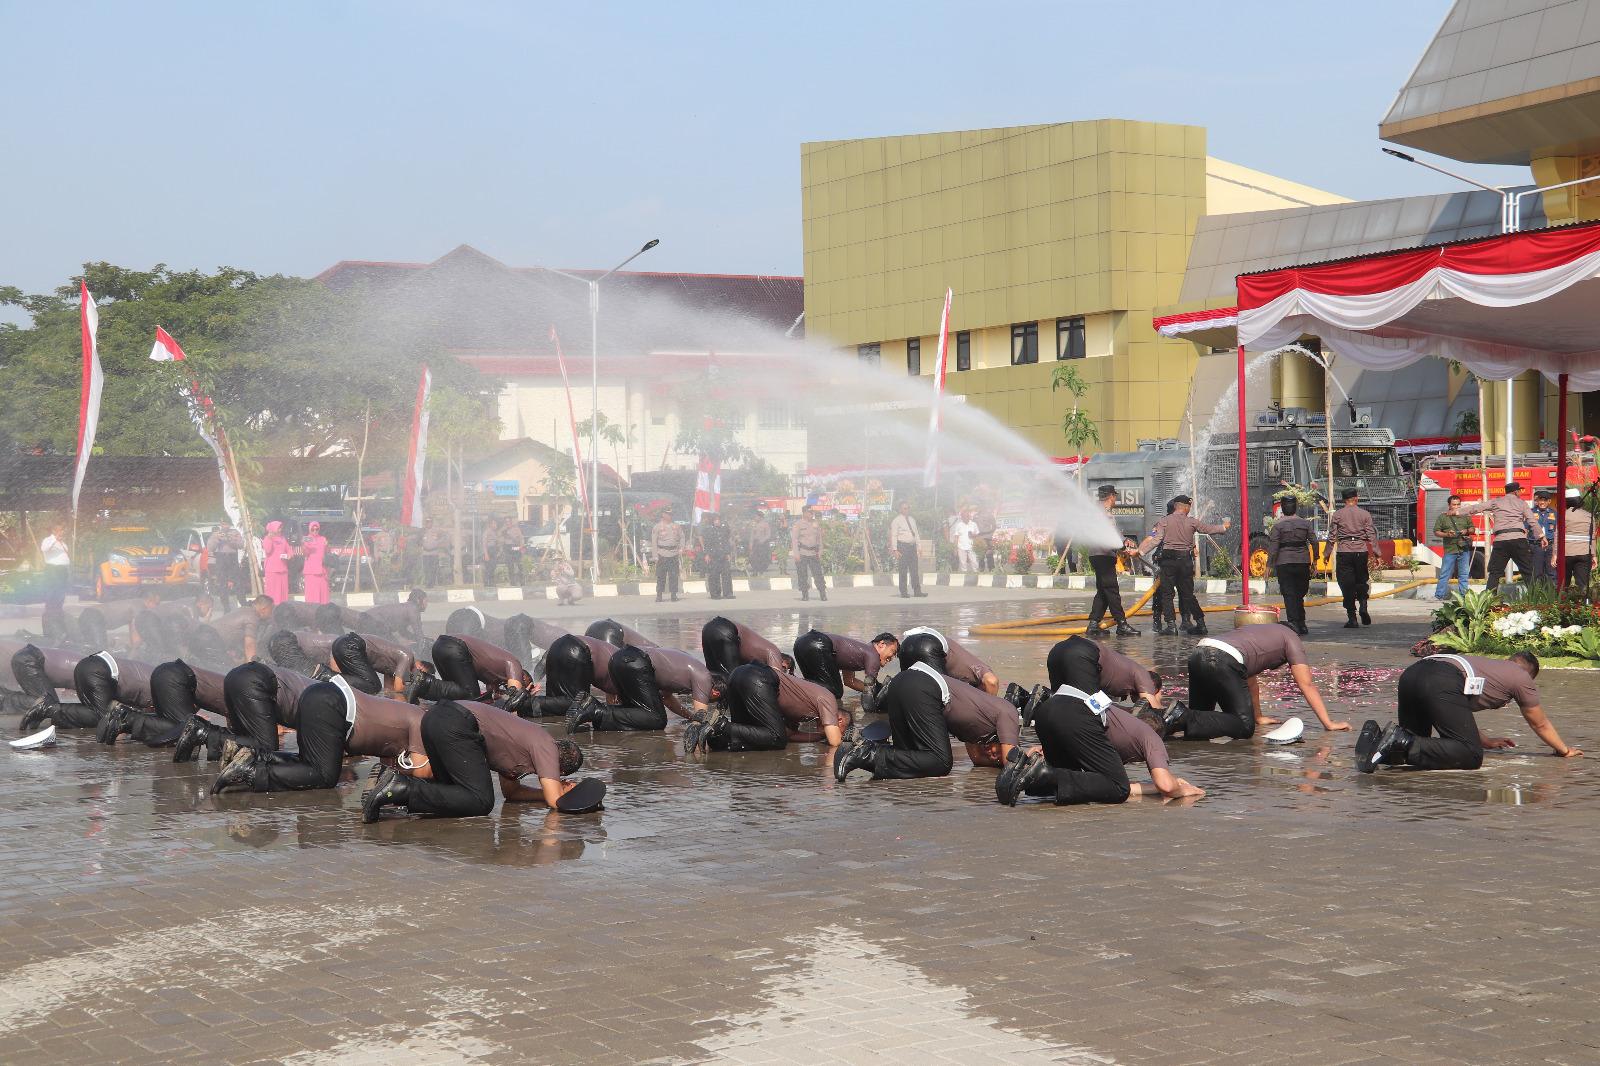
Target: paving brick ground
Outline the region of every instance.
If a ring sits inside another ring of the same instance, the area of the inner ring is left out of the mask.
[[[1530,744],[1471,773],[1356,775],[1350,733],[1325,739],[1304,707],[1311,742],[1284,752],[1249,743],[1174,746],[1178,771],[1212,793],[1192,806],[1137,801],[1120,808],[996,807],[990,771],[958,765],[947,780],[836,785],[816,750],[685,759],[670,736],[605,737],[586,745],[592,769],[612,782],[606,811],[580,817],[504,808],[481,820],[358,822],[358,787],[280,797],[205,797],[209,768],[74,735],[50,753],[0,752],[0,1059],[10,1066],[67,1063],[877,1063],[1579,1063],[1600,1062],[1596,763],[1551,759],[1513,712],[1484,715],[1486,727]],[[1317,642],[1312,657],[1336,717],[1384,717],[1405,646],[1422,634],[1414,613],[1396,607],[1354,643]],[[907,606],[853,601],[740,611],[740,617],[789,639],[814,621],[866,635],[912,622]],[[1569,741],[1600,750],[1591,675],[1541,677],[1546,707]],[[1058,598],[920,605],[915,620],[948,627],[1058,609]],[[1042,680],[1043,644],[984,642],[980,651],[1009,680]],[[668,643],[691,645],[710,604],[680,618],[650,610],[621,619]],[[1145,637],[1122,646],[1170,670],[1187,644]]]

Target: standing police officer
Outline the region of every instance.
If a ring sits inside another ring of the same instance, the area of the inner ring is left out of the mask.
[[[1343,505],[1330,519],[1326,541],[1335,554],[1335,574],[1347,613],[1345,628],[1355,629],[1372,623],[1367,608],[1369,589],[1368,557],[1378,555],[1379,547],[1376,530],[1371,514],[1358,504],[1358,491],[1354,488],[1344,489],[1341,497]]]
[[[1224,532],[1231,524],[1231,519],[1225,519],[1221,525],[1210,525],[1191,517],[1192,498],[1186,494],[1173,497],[1173,510],[1159,521],[1154,531],[1138,548],[1141,553],[1153,546],[1160,546],[1160,579],[1162,587],[1176,592],[1178,599],[1178,616],[1184,619],[1184,632],[1195,635],[1207,634],[1204,617],[1194,593],[1193,583],[1195,538],[1196,532],[1212,535]],[[1164,633],[1175,636],[1178,631],[1177,621],[1171,621]],[[1163,632],[1158,620],[1157,633]]]
[[[1116,625],[1116,633],[1120,636],[1139,636],[1141,631],[1127,622],[1121,598],[1117,574],[1117,559],[1122,549],[1133,545],[1127,538],[1123,538],[1123,548],[1095,547],[1088,557],[1095,574],[1096,592],[1089,613],[1087,633],[1091,635],[1102,634],[1106,627],[1101,624],[1108,607]],[[1107,484],[1097,490],[1098,502],[1108,516],[1112,513],[1117,494],[1115,486]]]
[[[674,521],[672,508],[668,506],[663,511],[660,519],[652,529],[651,545],[657,571],[656,602],[661,602],[664,594],[670,592],[672,602],[677,602],[680,585],[680,555],[683,544],[683,533]]]
[[[1298,499],[1288,495],[1281,500],[1282,516],[1273,525],[1268,537],[1267,561],[1276,571],[1280,591],[1285,601],[1285,623],[1302,636],[1308,634],[1305,619],[1304,601],[1309,585],[1311,562],[1310,545],[1315,539],[1315,531],[1310,522],[1297,515]]]

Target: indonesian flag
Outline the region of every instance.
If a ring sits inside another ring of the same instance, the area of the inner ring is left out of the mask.
[[[72,492],[72,508],[76,516],[82,484],[95,439],[103,387],[103,373],[97,350],[97,335],[98,317],[96,305],[87,288],[86,283],[81,283],[81,327],[83,363],[77,462]]]
[[[929,434],[924,473],[924,487],[936,487],[938,480],[938,440],[942,425],[941,403],[944,386],[948,340],[949,317],[954,291],[948,287],[943,308],[937,351],[934,388],[935,394],[930,414]]]
[[[162,328],[158,326],[156,340],[149,357],[153,361],[181,361],[186,358],[185,353],[173,338]]]
[[[720,462],[708,454],[702,454],[700,458],[694,502],[693,524],[699,524],[702,516],[707,513],[720,512]]]
[[[426,454],[429,419],[428,402],[431,385],[431,372],[425,364],[422,369],[413,423],[402,509],[401,525],[419,527],[423,525],[422,496],[423,466]]]

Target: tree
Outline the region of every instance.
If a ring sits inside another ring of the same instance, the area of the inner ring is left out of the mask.
[[[1067,443],[1073,448],[1077,463],[1078,479],[1082,481],[1083,459],[1088,446],[1103,447],[1096,422],[1080,409],[1080,400],[1090,386],[1073,363],[1058,363],[1052,373],[1052,392],[1063,387],[1072,393],[1074,400],[1072,409],[1064,414],[1061,428]]]
[[[725,466],[755,457],[754,452],[737,438],[744,418],[743,398],[751,391],[739,388],[737,378],[712,365],[707,371],[678,390],[680,426],[672,448],[683,455],[709,455]]]
[[[613,445],[613,468],[616,474],[619,500],[617,523],[619,529],[618,548],[620,553],[628,543],[625,520],[626,510],[619,448],[627,444],[631,435],[631,424],[627,429],[611,420],[603,411],[597,411],[595,415],[578,423],[576,427],[577,438],[594,440],[596,434],[600,440]],[[598,485],[594,489],[598,496]]]

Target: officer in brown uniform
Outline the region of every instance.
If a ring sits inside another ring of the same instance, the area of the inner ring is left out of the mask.
[[[1538,531],[1537,544],[1546,544],[1541,526],[1528,503],[1519,497],[1520,485],[1514,481],[1505,485],[1504,494],[1490,501],[1483,501],[1463,508],[1462,513],[1468,515],[1489,512],[1493,526],[1493,545],[1487,566],[1487,590],[1495,591],[1503,579],[1509,562],[1515,561],[1520,578],[1525,580],[1532,575],[1532,556],[1529,540],[1529,528]]]
[[[672,602],[677,602],[680,585],[679,575],[680,555],[683,544],[683,533],[680,527],[674,522],[672,508],[666,507],[659,522],[653,527],[651,543],[657,570],[656,601],[661,602],[664,594],[670,592]]]
[[[1566,491],[1565,566],[1565,585],[1574,585],[1581,590],[1588,590],[1594,555],[1594,518],[1584,505],[1582,490],[1569,487]]]
[[[803,600],[809,600],[808,575],[814,579],[820,600],[827,601],[826,586],[820,563],[820,554],[823,538],[823,533],[813,510],[807,509],[800,520],[794,524],[790,533],[791,555],[796,565],[796,574]]]
[[[1308,589],[1311,564],[1310,544],[1315,540],[1315,532],[1310,522],[1297,515],[1298,500],[1290,495],[1281,500],[1282,516],[1274,524],[1268,535],[1267,560],[1276,572],[1280,590],[1285,600],[1285,622],[1300,635],[1306,635],[1304,600]]]
[[[1348,618],[1344,627],[1353,629],[1372,624],[1367,608],[1369,591],[1368,572],[1368,557],[1378,555],[1378,538],[1371,514],[1358,505],[1358,491],[1352,487],[1342,492],[1343,506],[1331,516],[1326,542],[1335,554],[1335,576],[1340,588]]]
[[[1141,553],[1153,546],[1160,548],[1160,584],[1156,596],[1156,634],[1178,634],[1178,623],[1172,614],[1171,597],[1175,590],[1178,600],[1178,616],[1184,619],[1184,632],[1201,636],[1208,632],[1193,586],[1195,536],[1197,532],[1212,535],[1222,533],[1231,526],[1231,519],[1225,519],[1221,525],[1208,524],[1191,517],[1192,497],[1180,494],[1172,500],[1173,510],[1158,522],[1153,533],[1138,547]],[[1162,618],[1168,619],[1163,629]]]

